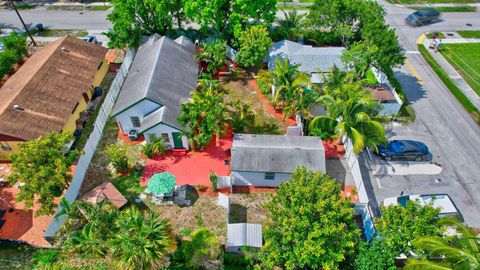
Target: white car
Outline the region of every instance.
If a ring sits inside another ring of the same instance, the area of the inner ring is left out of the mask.
[[[397,197],[393,197],[384,199],[383,204],[384,206],[395,205],[399,204],[406,208],[407,201],[415,201],[423,205],[430,205],[437,208],[440,208],[440,217],[453,215],[458,217],[458,218],[462,219],[461,215],[459,211],[451,199],[447,194],[430,194],[428,195],[409,195]]]
[[[91,35],[83,37],[81,39],[87,42],[95,44],[98,44],[98,42],[95,36],[89,36]]]

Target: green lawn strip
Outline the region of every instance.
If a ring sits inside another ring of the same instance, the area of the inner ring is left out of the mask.
[[[431,39],[435,33],[436,34],[437,34],[439,38],[444,39],[445,37],[445,35],[443,33],[439,32],[431,32],[426,35],[427,37],[427,38]]]
[[[415,113],[414,109],[410,106],[408,100],[405,95],[404,92],[403,88],[400,83],[395,76],[393,71],[394,70],[390,69],[384,71],[390,83],[393,87],[402,101],[403,103],[401,108],[396,117],[396,120],[406,123],[412,122],[414,121],[416,116]]]
[[[315,1],[313,0],[299,0],[299,2],[309,3],[313,3]]]
[[[287,2],[291,2],[294,0],[282,0],[284,1],[280,0],[277,0],[277,3]]]
[[[468,6],[444,6],[442,7],[429,8],[421,7],[413,7],[411,8],[417,10],[424,9],[429,9],[436,10],[440,12],[476,12],[476,7]]]
[[[480,113],[476,107],[472,103],[464,94],[458,86],[452,81],[448,75],[435,60],[430,54],[425,47],[420,43],[418,46],[421,53],[426,61],[431,67],[451,92],[468,112],[474,116],[478,124],[478,118],[479,120]]]
[[[462,44],[443,44],[441,52],[445,59],[461,74],[464,79],[477,94],[480,95],[480,43],[464,43]]]
[[[109,6],[87,6],[86,5],[85,10],[92,11],[105,11],[113,7]]]
[[[20,4],[15,6],[18,8],[16,9],[21,10],[28,10],[36,8],[36,6],[35,5],[25,4]]]
[[[463,31],[457,31],[457,33],[461,36],[465,38],[480,38],[480,30],[465,30]]]
[[[69,35],[75,37],[82,37],[88,35],[88,32],[84,30],[64,29],[45,29],[45,31],[39,32],[35,35],[37,36],[44,37],[62,37],[66,35]]]
[[[387,0],[391,3],[396,4],[430,4],[449,3],[474,3],[477,1],[475,0]]]
[[[49,6],[45,9],[50,10],[56,10],[75,11],[84,11],[82,10],[91,11],[105,11],[111,8],[111,6],[82,6],[72,5],[57,5],[53,6]]]

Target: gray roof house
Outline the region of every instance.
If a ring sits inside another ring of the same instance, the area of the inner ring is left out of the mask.
[[[227,233],[226,252],[240,253],[244,250],[242,248],[246,246],[251,247],[260,248],[263,246],[262,239],[262,225],[258,224],[244,223],[235,223],[227,225]]]
[[[187,148],[186,140],[180,134],[182,127],[177,121],[177,117],[180,116],[180,105],[188,100],[191,92],[196,89],[198,77],[198,64],[195,58],[196,52],[196,47],[194,43],[182,36],[174,40],[157,35],[153,35],[139,47],[135,58],[130,68],[112,113],[116,120],[123,134],[135,133],[141,135],[145,135],[145,139],[149,141],[156,137],[162,136],[174,148]]]
[[[345,66],[341,59],[344,47],[314,47],[287,40],[283,40],[275,43],[270,49],[266,60],[269,70],[273,70],[275,67],[275,59],[279,58],[282,59],[288,59],[291,64],[300,64],[299,70],[307,73],[311,75],[312,83],[321,83],[323,80],[323,74],[329,72],[334,65],[341,69],[345,69]]]
[[[233,185],[265,187],[277,187],[282,183],[289,180],[292,174],[298,166],[304,166],[309,169],[315,171],[326,172],[324,145],[319,137],[307,136],[262,135],[246,134],[236,134],[234,138],[233,145],[231,151],[231,180]]]

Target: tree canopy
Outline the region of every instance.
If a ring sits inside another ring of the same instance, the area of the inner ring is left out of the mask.
[[[73,135],[66,133],[51,133],[43,137],[20,144],[18,152],[11,155],[12,165],[12,174],[8,176],[8,180],[13,183],[21,182],[25,184],[21,188],[16,200],[25,202],[25,210],[30,209],[35,203],[39,203],[40,207],[35,215],[48,215],[53,213],[56,209],[55,198],[61,196],[63,191],[68,185],[71,178],[71,166],[79,153],[75,150],[69,151],[65,146],[73,140]]]
[[[178,118],[179,123],[183,126],[187,128],[186,134],[190,144],[195,149],[202,149],[209,143],[215,134],[219,134],[224,131],[226,120],[226,111],[222,94],[225,90],[218,80],[201,80],[197,90],[191,94],[191,99],[189,102],[182,104],[180,108],[181,114]]]
[[[441,228],[438,216],[440,212],[440,208],[435,208],[429,205],[423,206],[416,202],[411,201],[407,201],[406,207],[399,205],[391,205],[387,207],[382,207],[382,216],[375,219],[375,227],[380,236],[384,239],[385,243],[398,255],[403,254],[408,255],[412,248],[411,243],[416,239],[422,237],[440,236],[441,232]]]
[[[226,57],[227,51],[226,42],[221,40],[216,40],[209,44],[202,44],[203,49],[197,53],[197,59],[204,61],[207,65],[207,71],[213,76],[217,75],[217,71],[222,68],[226,61]]]
[[[270,37],[268,30],[264,27],[258,26],[253,26],[242,32],[238,36],[238,42],[240,46],[239,52],[236,57],[236,60],[241,67],[249,68],[260,67],[264,58],[267,56],[269,48],[273,45],[273,41]]]
[[[122,48],[127,46],[138,47],[142,35],[150,35],[156,33],[162,35],[166,34],[173,28],[173,17],[181,14],[182,5],[176,0],[112,0],[113,11],[107,15],[107,19],[112,22],[113,27],[106,33],[110,40],[108,46]]]
[[[373,239],[371,244],[363,241],[360,243],[358,253],[354,264],[356,270],[396,270],[397,268],[395,265],[395,259],[398,254],[395,254],[381,238]]]
[[[185,0],[185,15],[189,18],[200,24],[202,33],[208,31],[210,28],[219,33],[230,36],[238,33],[247,28],[250,19],[251,20],[258,22],[270,23],[274,21],[276,14],[276,0],[264,0],[260,1],[254,0]]]
[[[261,254],[261,260],[266,269],[272,269],[276,266],[285,269],[337,269],[346,258],[354,253],[356,244],[359,239],[359,232],[353,220],[353,207],[347,199],[341,197],[341,186],[325,174],[310,171],[303,167],[299,167],[294,172],[291,179],[281,185],[272,199],[266,206],[268,210],[268,224],[264,231],[265,244]]]
[[[28,51],[26,40],[24,36],[17,33],[17,32],[13,31],[8,35],[0,38],[0,42],[2,42],[4,46],[4,50],[0,54],[0,82],[4,76],[10,74],[14,69],[14,65],[23,61],[23,58],[27,55]]]

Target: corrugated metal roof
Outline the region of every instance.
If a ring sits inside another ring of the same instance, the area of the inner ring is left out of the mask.
[[[262,227],[260,224],[240,223],[235,223],[233,224],[228,224],[227,229],[227,240],[226,247],[246,246],[255,247],[259,248],[262,247]]]

